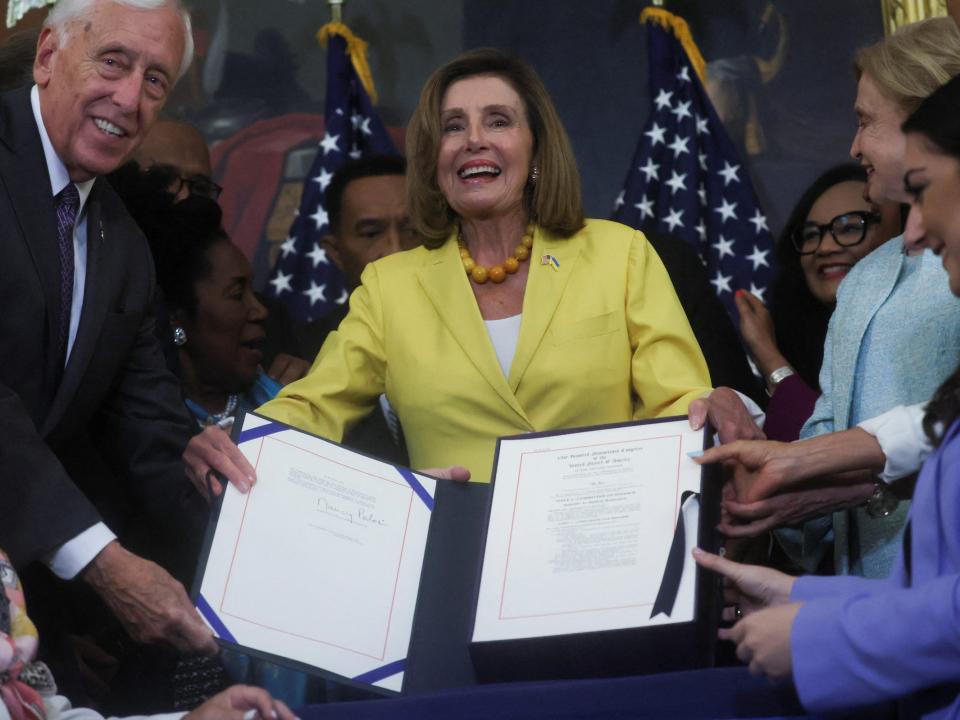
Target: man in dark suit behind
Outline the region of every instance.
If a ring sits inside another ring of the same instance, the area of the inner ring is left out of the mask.
[[[183,535],[198,526],[196,496],[184,476],[180,457],[190,429],[174,378],[165,368],[148,313],[155,281],[147,243],[111,189],[99,176],[116,168],[140,142],[193,55],[188,17],[174,0],[61,0],[49,15],[39,39],[34,67],[35,88],[0,95],[0,326],[0,543],[19,567],[42,559],[59,578],[83,578],[102,598],[136,640],[169,642],[180,650],[212,652],[216,646],[181,585],[162,568],[125,550],[100,518],[99,501],[121,494],[130,505],[146,511],[155,528]],[[122,470],[121,488],[90,474],[78,459],[89,441]]]

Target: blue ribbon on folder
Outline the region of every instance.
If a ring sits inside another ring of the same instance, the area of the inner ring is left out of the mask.
[[[199,594],[197,598],[197,608],[201,614],[207,621],[220,638],[233,643],[238,644],[235,638],[226,627],[213,609],[206,600],[202,594]]]
[[[419,496],[430,512],[434,511],[434,499],[416,477],[409,469],[400,466],[396,466],[397,470],[410,486],[415,493]]]
[[[279,423],[272,422],[252,428],[243,430],[239,435],[238,444],[253,440],[283,431],[287,428]]]
[[[365,683],[374,684],[379,681],[392,676],[405,670],[406,659],[400,659],[369,671],[360,675],[354,677],[353,680]]]

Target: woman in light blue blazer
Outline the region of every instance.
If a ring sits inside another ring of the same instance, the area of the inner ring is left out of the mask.
[[[896,717],[960,718],[960,372],[958,368],[936,392],[925,410],[924,430],[936,448],[921,470],[899,555],[890,576],[883,580],[848,577],[793,577],[765,568],[741,565],[695,550],[699,564],[725,575],[740,593],[741,604],[726,610],[730,620],[749,615],[719,635],[737,643],[737,655],[756,673],[780,679],[792,677],[800,699],[807,711],[828,712],[890,701]],[[960,116],[960,80],[959,76],[929,97],[904,125],[907,141],[905,184],[912,202],[907,231],[912,239],[924,241],[941,259],[953,294],[960,296],[960,128],[954,119]]]

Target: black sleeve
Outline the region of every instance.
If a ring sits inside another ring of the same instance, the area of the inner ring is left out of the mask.
[[[96,445],[119,481],[116,491],[125,493],[135,515],[149,523],[149,533],[140,528],[140,536],[156,534],[149,554],[173,560],[181,559],[189,567],[198,547],[206,520],[206,504],[187,479],[182,454],[191,436],[193,425],[182,399],[179,381],[168,368],[156,335],[152,303],[148,301],[143,308],[133,342],[98,413],[94,437]],[[153,298],[153,266],[148,256],[145,261],[150,286],[147,298]]]
[[[0,386],[0,547],[6,549],[16,567],[23,567],[62,545],[99,521],[99,516],[93,505],[74,483],[57,456],[38,432],[34,422],[17,393],[5,386]]]

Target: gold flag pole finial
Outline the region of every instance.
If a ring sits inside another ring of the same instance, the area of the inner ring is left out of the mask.
[[[330,36],[336,35],[342,37],[347,45],[347,52],[352,65],[371,100],[372,105],[377,105],[377,95],[366,54],[368,45],[365,41],[353,34],[350,30],[342,21],[342,6],[346,0],[326,0],[331,9],[332,20],[320,28],[316,36],[322,47],[326,47],[327,41]]]
[[[685,51],[692,66],[702,84],[705,80],[705,72],[706,64],[693,38],[688,25],[686,21],[661,7],[656,7],[656,1],[653,6],[645,7],[641,13],[640,18],[641,24],[651,22],[657,23],[666,30],[673,33]]]

